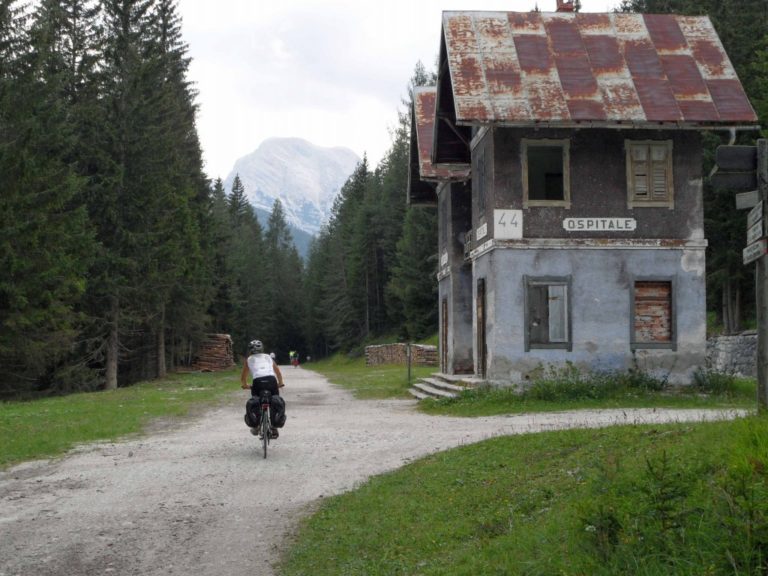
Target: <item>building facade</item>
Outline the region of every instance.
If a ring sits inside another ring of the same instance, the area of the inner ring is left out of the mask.
[[[472,374],[498,384],[524,382],[543,367],[572,364],[585,371],[641,369],[674,382],[689,382],[692,371],[704,364],[706,340],[705,251],[701,130],[742,128],[754,124],[757,119],[708,18],[666,15],[545,13],[445,12],[443,18],[438,85],[415,93],[410,200],[437,205],[439,216],[440,369],[447,374]]]

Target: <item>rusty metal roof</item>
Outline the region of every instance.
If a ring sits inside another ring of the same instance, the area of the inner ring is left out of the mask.
[[[420,179],[425,180],[439,181],[460,180],[465,180],[469,178],[470,169],[468,164],[458,164],[454,165],[448,164],[434,165],[431,161],[434,133],[436,98],[436,87],[420,87],[415,89],[414,96],[414,125],[412,129],[416,132],[418,153]]]
[[[677,126],[702,126],[755,124],[758,120],[708,16],[579,13],[443,12],[443,38],[448,65],[457,124],[498,123],[516,125],[546,124],[555,126],[581,123],[651,125],[671,123]]]
[[[459,181],[469,179],[470,168],[468,164],[452,164],[434,165],[431,161],[435,121],[436,89],[432,87],[419,87],[414,90],[414,101],[412,106],[408,192],[407,199],[409,204],[413,206],[433,206],[437,205],[436,183],[443,181]]]

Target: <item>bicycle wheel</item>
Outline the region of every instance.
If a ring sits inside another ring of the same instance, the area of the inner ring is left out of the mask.
[[[263,458],[266,459],[267,457],[267,451],[269,440],[270,425],[269,418],[269,413],[268,409],[266,410],[262,410],[261,419],[261,431],[263,451]]]

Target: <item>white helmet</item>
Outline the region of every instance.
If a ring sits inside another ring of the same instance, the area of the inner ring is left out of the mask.
[[[252,340],[248,346],[248,350],[249,354],[253,354],[262,353],[264,348],[262,342],[259,340]]]

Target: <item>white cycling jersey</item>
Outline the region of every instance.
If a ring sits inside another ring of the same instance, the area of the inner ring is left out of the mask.
[[[273,367],[273,362],[271,356],[261,353],[263,354],[258,354],[250,355],[247,359],[247,364],[251,374],[252,379],[261,378],[261,377],[270,376],[276,377]]]

